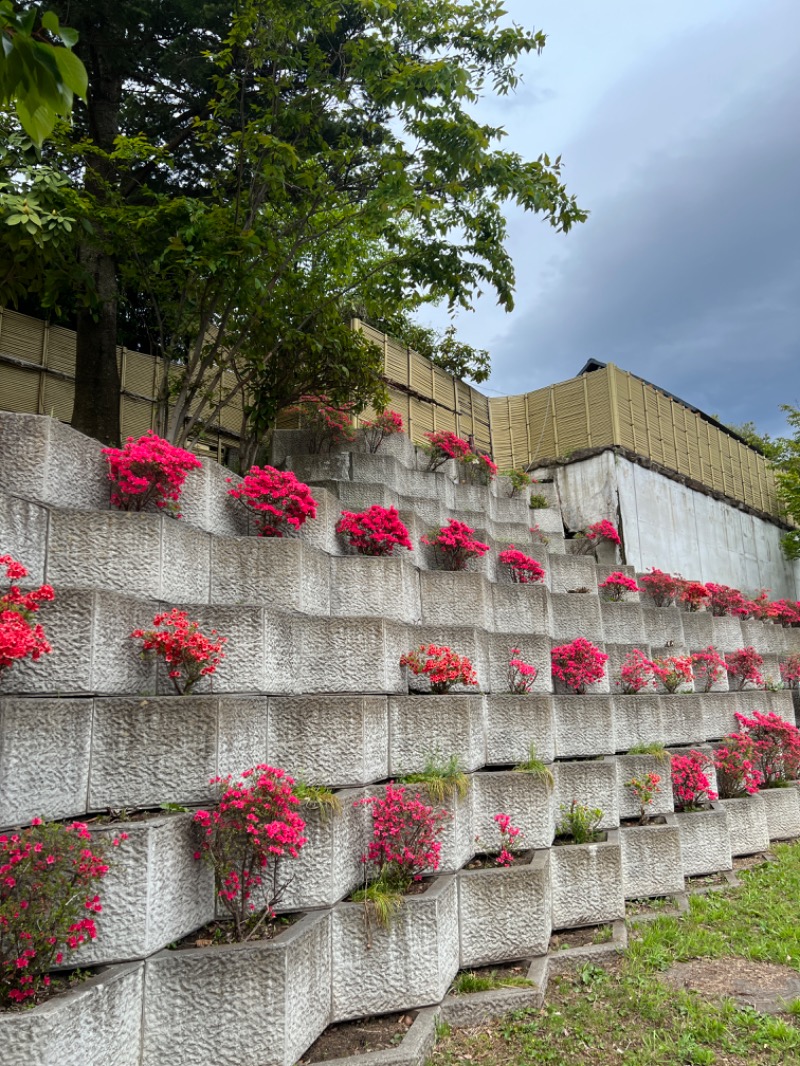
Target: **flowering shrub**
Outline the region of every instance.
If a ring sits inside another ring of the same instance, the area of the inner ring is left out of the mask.
[[[737,615],[747,612],[745,599],[740,591],[727,586],[710,582],[705,584],[709,595],[708,608],[714,616]]]
[[[167,509],[179,518],[178,504],[185,480],[191,470],[202,468],[202,463],[195,455],[161,438],[151,429],[139,439],[128,437],[122,448],[107,447],[101,450],[108,463],[108,476],[113,485],[110,503],[124,511],[143,511],[151,501],[160,509]]]
[[[621,601],[625,592],[638,592],[642,591],[633,579],[621,572],[612,572],[603,582],[598,584],[598,589],[601,590],[607,599],[613,601]]]
[[[800,730],[773,712],[766,714],[754,710],[750,718],[738,712],[734,715],[741,726],[741,732],[752,742],[752,760],[765,788],[780,786],[787,781],[797,779],[800,774]]]
[[[489,545],[474,539],[474,530],[467,525],[454,519],[450,519],[447,525],[420,538],[422,543],[433,547],[435,556],[443,569],[454,571],[465,570],[470,559],[476,557],[481,557],[489,551]]]
[[[636,694],[652,687],[654,682],[653,664],[640,649],[634,648],[627,654],[620,670],[620,675],[615,684],[620,688],[623,694]]]
[[[262,468],[254,465],[240,483],[227,491],[231,495],[256,515],[259,537],[282,537],[291,529],[298,529],[310,518],[316,518],[316,502],[308,486],[300,482],[291,471],[279,471],[269,465]]]
[[[514,694],[526,694],[530,693],[538,673],[537,668],[531,664],[527,664],[519,658],[520,652],[519,648],[511,648],[511,657],[509,661],[507,677],[510,692]]]
[[[493,819],[497,826],[500,836],[500,849],[495,861],[497,866],[509,866],[513,864],[515,858],[514,853],[518,847],[518,839],[522,832],[521,828],[512,825],[510,815],[503,813],[497,813]]]
[[[621,545],[621,540],[619,534],[615,526],[609,520],[603,520],[594,523],[589,526],[585,532],[585,536],[592,541],[599,538],[607,540],[616,545]]]
[[[651,567],[648,573],[640,576],[639,581],[643,590],[651,599],[656,607],[665,607],[671,605],[681,586],[681,578]]]
[[[385,439],[390,436],[402,433],[404,429],[403,419],[399,413],[387,410],[377,415],[374,420],[366,420],[363,424],[365,441],[369,452],[373,454],[377,452]]]
[[[304,820],[297,811],[300,801],[294,790],[295,781],[281,769],[262,764],[243,772],[241,781],[230,776],[213,778],[210,784],[218,786],[219,798],[214,810],[198,810],[193,818],[202,831],[201,843],[194,857],[204,861],[213,869],[217,897],[221,906],[233,921],[234,938],[238,941],[251,940],[274,916],[274,910],[289,880],[281,881],[281,859],[296,859],[306,842]],[[255,892],[259,896],[258,906],[254,898]]]
[[[772,603],[773,612],[772,617],[775,622],[781,624],[788,626],[800,626],[800,602],[791,602],[784,599],[775,601]]]
[[[759,686],[763,686],[764,680],[759,668],[763,665],[763,659],[751,645],[725,655],[725,662],[728,673],[730,688],[742,690],[747,682]]]
[[[441,845],[438,839],[448,815],[444,810],[435,811],[432,807],[424,803],[419,794],[410,794],[404,786],[389,782],[386,786],[383,795],[372,796],[356,802],[369,807],[372,820],[372,838],[362,861],[375,867],[376,875],[386,886],[401,892],[406,891],[414,881],[419,881],[426,869],[439,869]]]
[[[340,519],[336,527],[336,532],[347,538],[348,544],[360,554],[370,556],[391,556],[397,547],[412,549],[412,545],[407,528],[400,519],[397,509],[393,506],[387,509],[379,505],[373,505],[364,512],[355,512],[342,511]]]
[[[95,889],[109,869],[101,846],[94,842],[85,824],[80,822],[70,824],[44,823],[36,817],[29,828],[0,835],[0,1009],[32,1002],[51,984],[47,972],[54,967],[71,962],[71,954],[83,944],[96,938],[95,916],[103,909]],[[121,834],[112,842],[117,846],[128,834]]]
[[[515,583],[533,583],[544,580],[545,572],[541,565],[536,560],[517,549],[512,543],[508,548],[500,552],[498,557],[500,562],[509,568],[512,579]]]
[[[661,793],[660,783],[662,777],[654,772],[649,772],[641,778],[633,778],[625,782],[625,786],[631,790],[639,805],[640,809],[639,821],[641,825],[647,825],[650,819],[650,811],[656,795]]]
[[[458,461],[466,475],[466,480],[471,483],[487,485],[497,477],[498,468],[490,456],[473,452]]]
[[[552,669],[552,676],[572,691],[579,694],[585,693],[587,685],[599,682],[605,675],[605,665],[609,657],[585,638],[580,637],[566,645],[553,647],[551,651]]]
[[[651,661],[653,672],[656,678],[661,684],[666,692],[672,694],[679,692],[684,684],[691,684],[693,680],[691,656],[673,656],[662,658],[656,658]]]
[[[711,691],[714,685],[725,676],[727,668],[725,658],[718,653],[714,647],[710,645],[706,649],[691,654],[691,664],[695,682],[695,691],[706,693]]]
[[[753,740],[745,733],[732,734],[725,738],[725,743],[713,751],[712,757],[716,772],[719,794],[722,799],[731,799],[753,794],[757,792],[762,781],[762,775],[754,762],[755,748]]]
[[[528,472],[520,468],[515,468],[504,471],[503,475],[510,481],[510,487],[508,495],[512,498],[529,487],[538,482]]]
[[[426,676],[430,682],[431,692],[435,694],[446,694],[454,685],[477,686],[478,682],[472,662],[465,656],[460,656],[446,646],[420,644],[417,648],[402,655],[400,659],[400,666],[408,667],[413,674]]]
[[[352,442],[355,438],[355,430],[352,423],[353,411],[353,404],[347,403],[338,405],[324,396],[303,395],[295,406],[289,408],[289,413],[295,413],[299,415],[301,426],[308,432],[309,441],[308,446],[311,453],[319,453],[325,450],[330,451],[335,445]]]
[[[702,609],[706,604],[710,595],[705,585],[696,581],[685,580],[680,582],[678,596],[680,603],[684,605],[687,610],[691,612],[696,612]]]
[[[51,585],[41,585],[38,589],[22,592],[16,583],[28,575],[27,569],[9,555],[2,555],[0,559],[0,566],[4,568],[8,586],[0,598],[0,675],[16,663],[28,658],[35,661],[52,650],[41,625],[34,622],[34,615],[39,609],[40,604],[54,600],[54,593]]]
[[[147,630],[137,629],[131,633],[131,638],[143,640],[142,654],[152,654],[164,660],[168,669],[168,675],[179,695],[190,694],[197,682],[204,676],[212,675],[224,657],[223,647],[228,638],[219,637],[215,629],[207,637],[199,631],[199,623],[188,619],[187,613],[174,608],[170,611],[158,614],[153,618],[153,625],[162,629]]]
[[[779,667],[781,679],[786,686],[793,689],[800,689],[800,652],[791,654],[785,661],[780,662]]]
[[[761,589],[758,595],[751,600],[747,602],[748,617],[757,619],[763,621],[769,621],[774,617],[775,613],[774,604],[770,601],[769,596],[770,590],[765,589]]]
[[[528,528],[533,540],[544,545],[549,544],[550,539],[540,528],[538,523]]]
[[[450,459],[462,461],[473,455],[469,443],[461,438],[451,431],[436,431],[423,434],[429,443],[422,445],[422,450],[428,457],[428,471],[436,471]]]
[[[704,771],[710,764],[709,757],[697,751],[692,751],[687,755],[672,755],[671,762],[672,785],[675,805],[677,809],[687,811],[700,809],[708,803],[717,799],[717,793],[711,789],[710,782]]]

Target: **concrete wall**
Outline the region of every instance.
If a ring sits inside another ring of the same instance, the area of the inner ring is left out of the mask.
[[[763,588],[771,589],[773,598],[800,599],[800,563],[786,561],[780,549],[781,530],[777,525],[734,508],[608,451],[580,462],[552,469],[566,527],[576,530],[604,517],[618,523],[624,538],[627,563],[639,570],[656,567],[688,578],[731,585],[751,593]]]

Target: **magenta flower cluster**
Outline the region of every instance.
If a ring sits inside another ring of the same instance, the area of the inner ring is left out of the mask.
[[[342,511],[340,519],[336,527],[336,533],[345,538],[349,546],[359,554],[369,556],[391,556],[396,548],[411,550],[413,546],[407,528],[401,520],[395,507],[385,508],[379,505],[373,505],[363,512]]]
[[[202,463],[195,455],[160,438],[152,429],[139,438],[128,437],[122,448],[105,447],[101,452],[107,459],[109,480],[113,483],[111,504],[125,511],[143,511],[151,501],[160,509],[168,509],[180,518],[177,506],[186,479],[190,471],[202,468]]]
[[[290,471],[280,471],[270,466],[263,467],[253,466],[241,483],[228,490],[229,495],[241,503],[256,516],[258,535],[264,537],[284,537],[288,531],[299,529],[308,519],[315,519],[317,504],[308,486],[303,483]]]

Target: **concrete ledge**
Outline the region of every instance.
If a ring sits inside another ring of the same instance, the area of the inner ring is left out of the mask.
[[[448,994],[441,1003],[441,1018],[453,1028],[470,1028],[488,1023],[515,1011],[537,1009],[543,1005],[547,983],[548,967],[548,956],[541,956],[531,960],[526,977],[531,983],[531,987],[516,987],[500,988],[485,992],[458,995]]]
[[[624,952],[628,945],[628,938],[626,925],[624,919],[617,919],[612,922],[612,937],[610,941],[601,944],[580,946],[550,952],[548,956],[548,968],[550,973],[556,974],[565,970],[574,965],[609,957]]]
[[[400,1043],[396,1047],[362,1054],[325,1060],[325,1066],[424,1066],[436,1043],[436,1023],[440,1015],[440,1008],[428,1007],[418,1012],[417,1016]]]

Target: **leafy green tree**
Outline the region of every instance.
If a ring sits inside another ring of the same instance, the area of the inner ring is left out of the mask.
[[[388,318],[372,323],[379,329],[393,336],[405,346],[428,358],[436,365],[457,377],[479,383],[488,379],[491,369],[490,353],[484,349],[478,349],[459,338],[456,325],[451,323],[442,333],[433,328],[424,326],[412,319],[410,315],[399,310]]]
[[[790,405],[781,405],[781,409],[786,412],[788,424],[794,435],[790,437],[782,437],[773,442],[776,452],[773,458],[773,464],[778,484],[778,493],[787,517],[800,526],[800,408]],[[786,533],[782,539],[782,546],[786,557],[793,560],[800,559],[800,530],[794,529]]]

